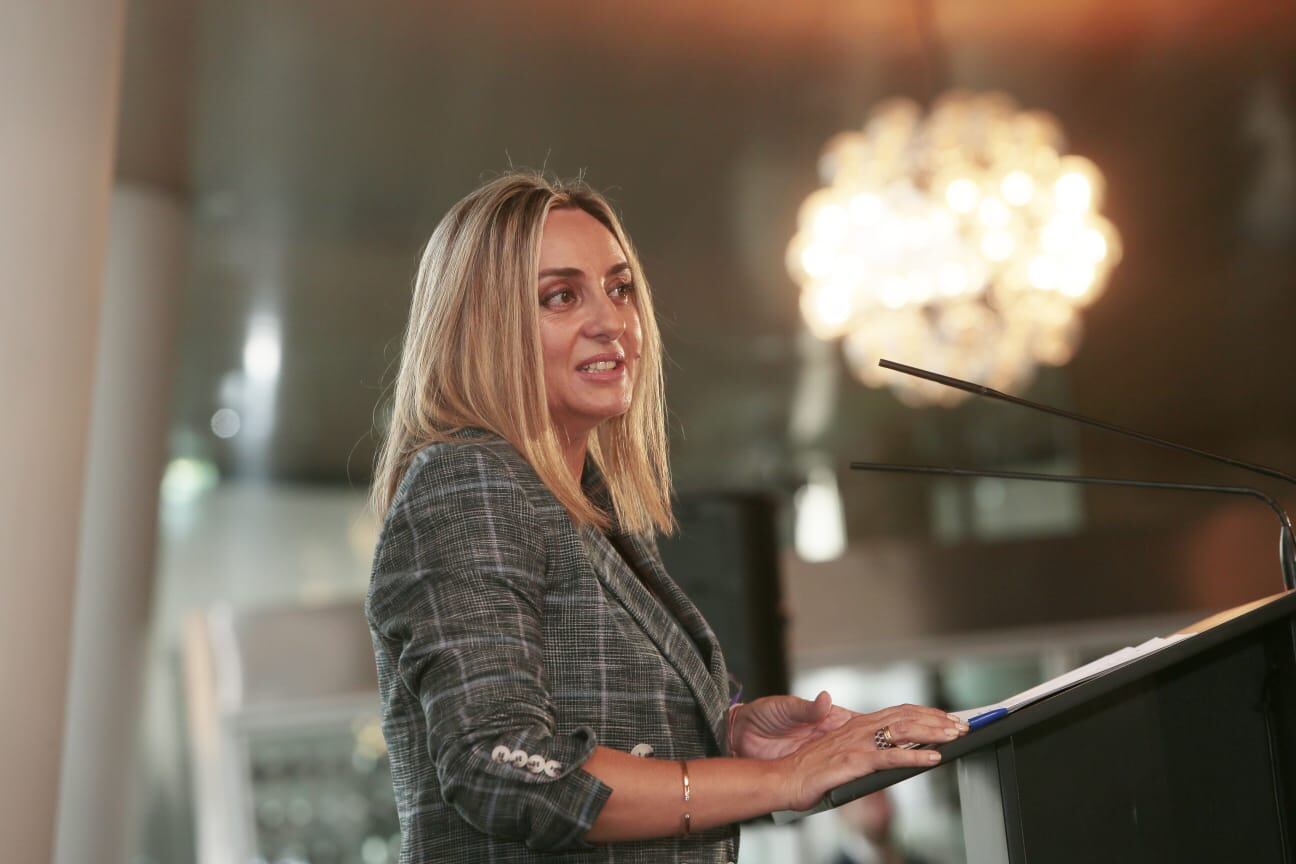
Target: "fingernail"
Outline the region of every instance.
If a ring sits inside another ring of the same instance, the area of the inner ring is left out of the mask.
[[[962,722],[961,718],[954,714],[947,714],[948,719],[957,722]]]
[[[964,732],[969,731],[970,728],[968,724],[960,721],[956,725],[958,729]]]
[[[934,763],[939,762],[941,758],[941,754],[936,751],[930,751],[928,754],[928,761]]]
[[[958,730],[953,728],[947,728],[945,731],[945,737],[952,739],[958,735]]]

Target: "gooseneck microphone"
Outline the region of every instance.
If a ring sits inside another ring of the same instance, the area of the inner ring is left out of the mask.
[[[928,466],[854,461],[848,465],[853,470],[943,476],[1016,480],[1082,485],[1127,487],[1188,492],[1199,492],[1245,496],[1261,500],[1278,516],[1282,530],[1286,532],[1288,524],[1287,515],[1275,499],[1260,490],[1250,487],[1209,484],[1197,484],[1074,475],[1060,475],[1010,471],[980,470]],[[1284,584],[1287,584],[1287,571],[1284,567]]]
[[[1018,397],[978,384],[885,359],[880,359],[879,366],[977,395],[999,400],[1147,442],[1166,449],[1187,453],[1273,478],[1296,484],[1296,477],[1269,467],[1236,459],[1163,439],[1144,433]]]
[[[1056,475],[1001,471],[984,471],[926,466],[904,466],[852,461],[850,468],[857,470],[871,470],[904,473],[988,478],[1202,492],[1248,496],[1261,500],[1277,515],[1280,523],[1279,557],[1285,590],[1296,590],[1296,537],[1289,514],[1271,496],[1251,487],[1179,483],[1070,475]],[[879,366],[977,395],[996,399],[1147,442],[1171,450],[1187,453],[1273,478],[1296,484],[1296,477],[1266,466],[1251,463],[1174,442],[1004,393],[981,385],[882,358]]]

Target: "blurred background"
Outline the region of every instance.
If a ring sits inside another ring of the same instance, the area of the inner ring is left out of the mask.
[[[18,860],[155,864],[394,862],[399,842],[362,603],[379,522],[364,502],[421,246],[450,204],[510,164],[584,177],[617,205],[646,265],[665,336],[673,464],[683,531],[663,544],[672,571],[705,606],[752,695],[781,687],[866,710],[908,700],[962,709],[996,700],[1105,652],[1280,588],[1273,518],[1253,502],[1210,496],[850,472],[854,460],[1258,485],[1290,501],[1290,488],[986,399],[956,401],[874,369],[884,356],[1240,458],[1296,470],[1296,405],[1282,382],[1296,349],[1296,6],[1271,0],[982,0],[805,0],[795,3],[335,0],[12,0],[1,13],[3,248],[12,268],[0,311],[0,378],[13,406],[1,448],[10,482],[0,503],[4,724],[0,822]],[[945,768],[903,784],[864,811],[744,830],[742,862],[963,861],[956,782]]]

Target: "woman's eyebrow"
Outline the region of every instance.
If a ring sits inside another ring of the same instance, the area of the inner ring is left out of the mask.
[[[557,276],[567,278],[571,278],[583,276],[584,272],[578,268],[570,267],[562,268],[550,268],[539,271],[539,277]]]
[[[584,271],[578,268],[572,267],[563,267],[561,268],[549,268],[539,271],[538,277],[542,278],[552,276],[556,276],[566,278],[574,278],[584,276]],[[630,269],[628,262],[621,262],[609,268],[605,276],[611,276]]]

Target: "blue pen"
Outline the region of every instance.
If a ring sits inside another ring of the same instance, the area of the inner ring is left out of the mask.
[[[979,729],[1005,716],[1009,713],[1007,708],[999,708],[974,716],[967,721],[971,732]]]

